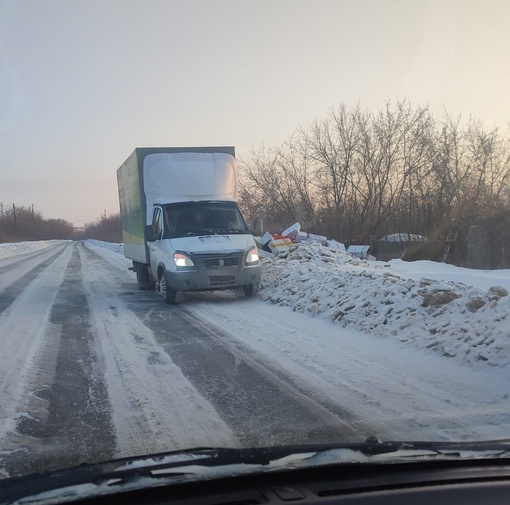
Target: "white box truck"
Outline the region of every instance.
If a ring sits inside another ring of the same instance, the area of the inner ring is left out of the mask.
[[[258,288],[261,273],[258,252],[252,235],[237,205],[237,171],[234,147],[179,147],[137,148],[117,171],[117,176],[125,256],[132,261],[139,289],[158,289],[166,304],[174,304],[177,291],[206,291],[242,288],[246,296],[252,296]],[[257,235],[262,230],[254,230]]]

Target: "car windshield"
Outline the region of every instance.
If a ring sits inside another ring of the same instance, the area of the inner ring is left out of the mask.
[[[163,234],[165,238],[176,238],[194,235],[229,234],[248,234],[250,233],[244,220],[237,206],[232,203],[201,202],[201,203],[174,204],[165,206],[164,213],[167,233]]]
[[[249,449],[372,442],[485,442],[510,439],[510,74],[508,70],[510,3],[506,0],[0,0],[0,479],[131,457],[204,448]],[[345,452],[339,461],[359,461],[360,454]]]

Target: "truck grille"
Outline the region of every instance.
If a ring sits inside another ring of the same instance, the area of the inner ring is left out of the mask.
[[[243,260],[243,251],[239,251],[234,253],[218,254],[198,254],[191,256],[196,265],[201,265],[209,281],[209,286],[214,287],[227,287],[236,285],[240,267]]]
[[[205,268],[211,268],[221,266],[238,266],[240,262],[241,256],[215,256],[213,257],[202,257],[201,260]]]
[[[236,280],[236,276],[208,276],[210,286],[226,286],[235,284]]]

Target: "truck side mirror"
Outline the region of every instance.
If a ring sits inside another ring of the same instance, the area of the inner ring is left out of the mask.
[[[261,236],[263,232],[263,223],[262,219],[255,219],[253,225],[252,234],[256,236]]]
[[[154,236],[153,226],[151,225],[146,225],[145,228],[145,238],[147,242],[153,242],[156,240]]]

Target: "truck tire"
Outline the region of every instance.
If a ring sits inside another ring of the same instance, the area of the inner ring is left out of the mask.
[[[156,286],[156,282],[153,277],[149,274],[148,277],[147,289],[152,291],[155,290]]]
[[[171,305],[175,304],[176,295],[176,291],[175,291],[168,286],[166,275],[166,271],[161,271],[159,275],[159,291],[163,298],[164,303]]]
[[[247,285],[243,285],[243,291],[246,297],[253,297],[258,291],[259,285],[257,284],[245,284]]]
[[[146,265],[137,262],[135,267],[137,282],[137,286],[139,290],[154,290],[156,284],[154,280],[150,274]]]
[[[138,289],[141,290],[147,290],[148,273],[146,268],[145,265],[139,264],[141,263],[136,263],[135,268],[137,284]]]

